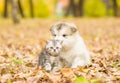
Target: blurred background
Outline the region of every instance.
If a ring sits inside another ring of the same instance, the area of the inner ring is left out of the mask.
[[[115,83],[120,83],[120,0],[0,0],[0,83],[61,83]],[[45,47],[47,40],[51,39],[51,35],[50,30],[51,26],[59,21],[67,21],[75,23],[78,26],[78,30],[83,38],[90,53],[91,57],[91,65],[84,67],[77,68],[76,70],[72,69],[68,69],[67,71],[63,69],[56,73],[51,73],[53,72],[48,73],[41,70],[35,69],[38,62],[38,58],[40,53]],[[75,79],[79,81],[74,82]]]
[[[19,23],[21,18],[54,18],[71,17],[119,17],[120,15],[120,0],[0,0],[0,18],[10,18],[12,19],[14,23]]]

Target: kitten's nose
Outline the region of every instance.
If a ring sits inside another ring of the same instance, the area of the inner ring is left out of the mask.
[[[56,51],[56,49],[53,50]]]

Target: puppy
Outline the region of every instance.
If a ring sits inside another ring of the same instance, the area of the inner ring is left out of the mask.
[[[55,24],[50,28],[50,29],[52,36],[52,37],[54,40],[58,40],[63,42],[62,45],[62,49],[60,53],[60,57],[67,62],[66,66],[68,67],[75,68],[78,66],[84,66],[90,64],[90,58],[89,51],[88,51],[84,42],[82,38],[79,34],[78,30],[76,29],[78,29],[76,25],[72,23],[68,22],[59,22]]]

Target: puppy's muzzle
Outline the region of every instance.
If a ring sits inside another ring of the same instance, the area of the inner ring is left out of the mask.
[[[65,39],[61,36],[57,36],[53,38],[55,39],[53,40],[59,41],[63,41]]]

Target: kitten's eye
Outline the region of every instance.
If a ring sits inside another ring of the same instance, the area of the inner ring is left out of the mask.
[[[53,49],[53,47],[50,47],[50,49]]]
[[[56,36],[56,34],[52,35],[55,36]]]
[[[64,34],[63,33],[63,37],[66,37],[68,35]]]

